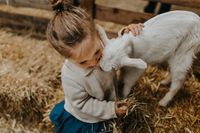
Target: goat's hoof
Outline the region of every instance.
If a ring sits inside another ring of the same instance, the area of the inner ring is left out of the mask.
[[[163,100],[160,100],[158,104],[160,105],[158,106],[166,107],[168,103],[167,101],[166,103],[166,101],[162,99]]]

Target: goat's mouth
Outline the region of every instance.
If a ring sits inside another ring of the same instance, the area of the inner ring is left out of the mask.
[[[102,67],[100,65],[101,70],[106,71],[104,72],[109,72],[113,70],[112,68]]]
[[[101,59],[99,63],[100,69],[106,72],[108,72],[112,71],[113,67],[112,69],[112,66],[105,62]]]
[[[108,67],[103,65],[100,63],[100,69],[103,71],[107,72],[112,71],[112,67]]]

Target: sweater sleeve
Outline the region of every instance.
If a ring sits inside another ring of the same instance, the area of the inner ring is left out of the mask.
[[[115,111],[115,102],[113,101],[104,101],[106,100],[101,101],[90,96],[84,88],[75,81],[68,79],[62,82],[62,83],[65,93],[66,96],[67,94],[67,98],[71,104],[72,107],[81,113],[82,113],[104,120],[112,119],[117,117]]]

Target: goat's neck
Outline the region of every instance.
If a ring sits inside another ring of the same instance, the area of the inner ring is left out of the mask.
[[[128,32],[130,33],[123,35],[126,37],[124,38],[128,40],[129,38],[130,42],[128,44],[129,47],[127,48],[128,50],[127,55],[128,53],[129,57],[135,57],[135,52],[136,52],[137,55],[137,51],[135,51],[135,47],[135,42],[137,42],[137,37],[133,36],[131,32]]]

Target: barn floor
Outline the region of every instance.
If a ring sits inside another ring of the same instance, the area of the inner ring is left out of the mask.
[[[53,133],[53,126],[50,122],[48,116],[51,109],[54,105],[63,99],[63,95],[60,82],[60,70],[64,58],[59,55],[49,44],[46,40],[41,40],[30,38],[31,32],[24,31],[27,35],[18,35],[12,32],[12,30],[8,28],[0,28],[0,102],[0,133],[39,133],[44,132]],[[193,72],[189,72],[188,77],[181,91],[177,95],[168,107],[164,108],[158,106],[157,103],[167,91],[167,87],[160,86],[159,81],[165,77],[167,73],[165,69],[155,66],[149,66],[142,78],[134,88],[132,94],[129,96],[135,98],[137,102],[136,108],[127,117],[114,120],[110,123],[114,126],[115,133],[195,133],[200,133],[200,84],[193,74]],[[116,7],[125,8],[132,10],[142,11],[142,7],[146,4],[144,1],[136,0],[135,1],[129,0],[125,4],[124,0],[120,0],[117,3],[112,1],[102,0],[97,0],[97,3],[102,4],[111,5]],[[109,23],[104,26],[116,31],[114,23]],[[172,7],[175,9],[179,9],[181,7]]]

